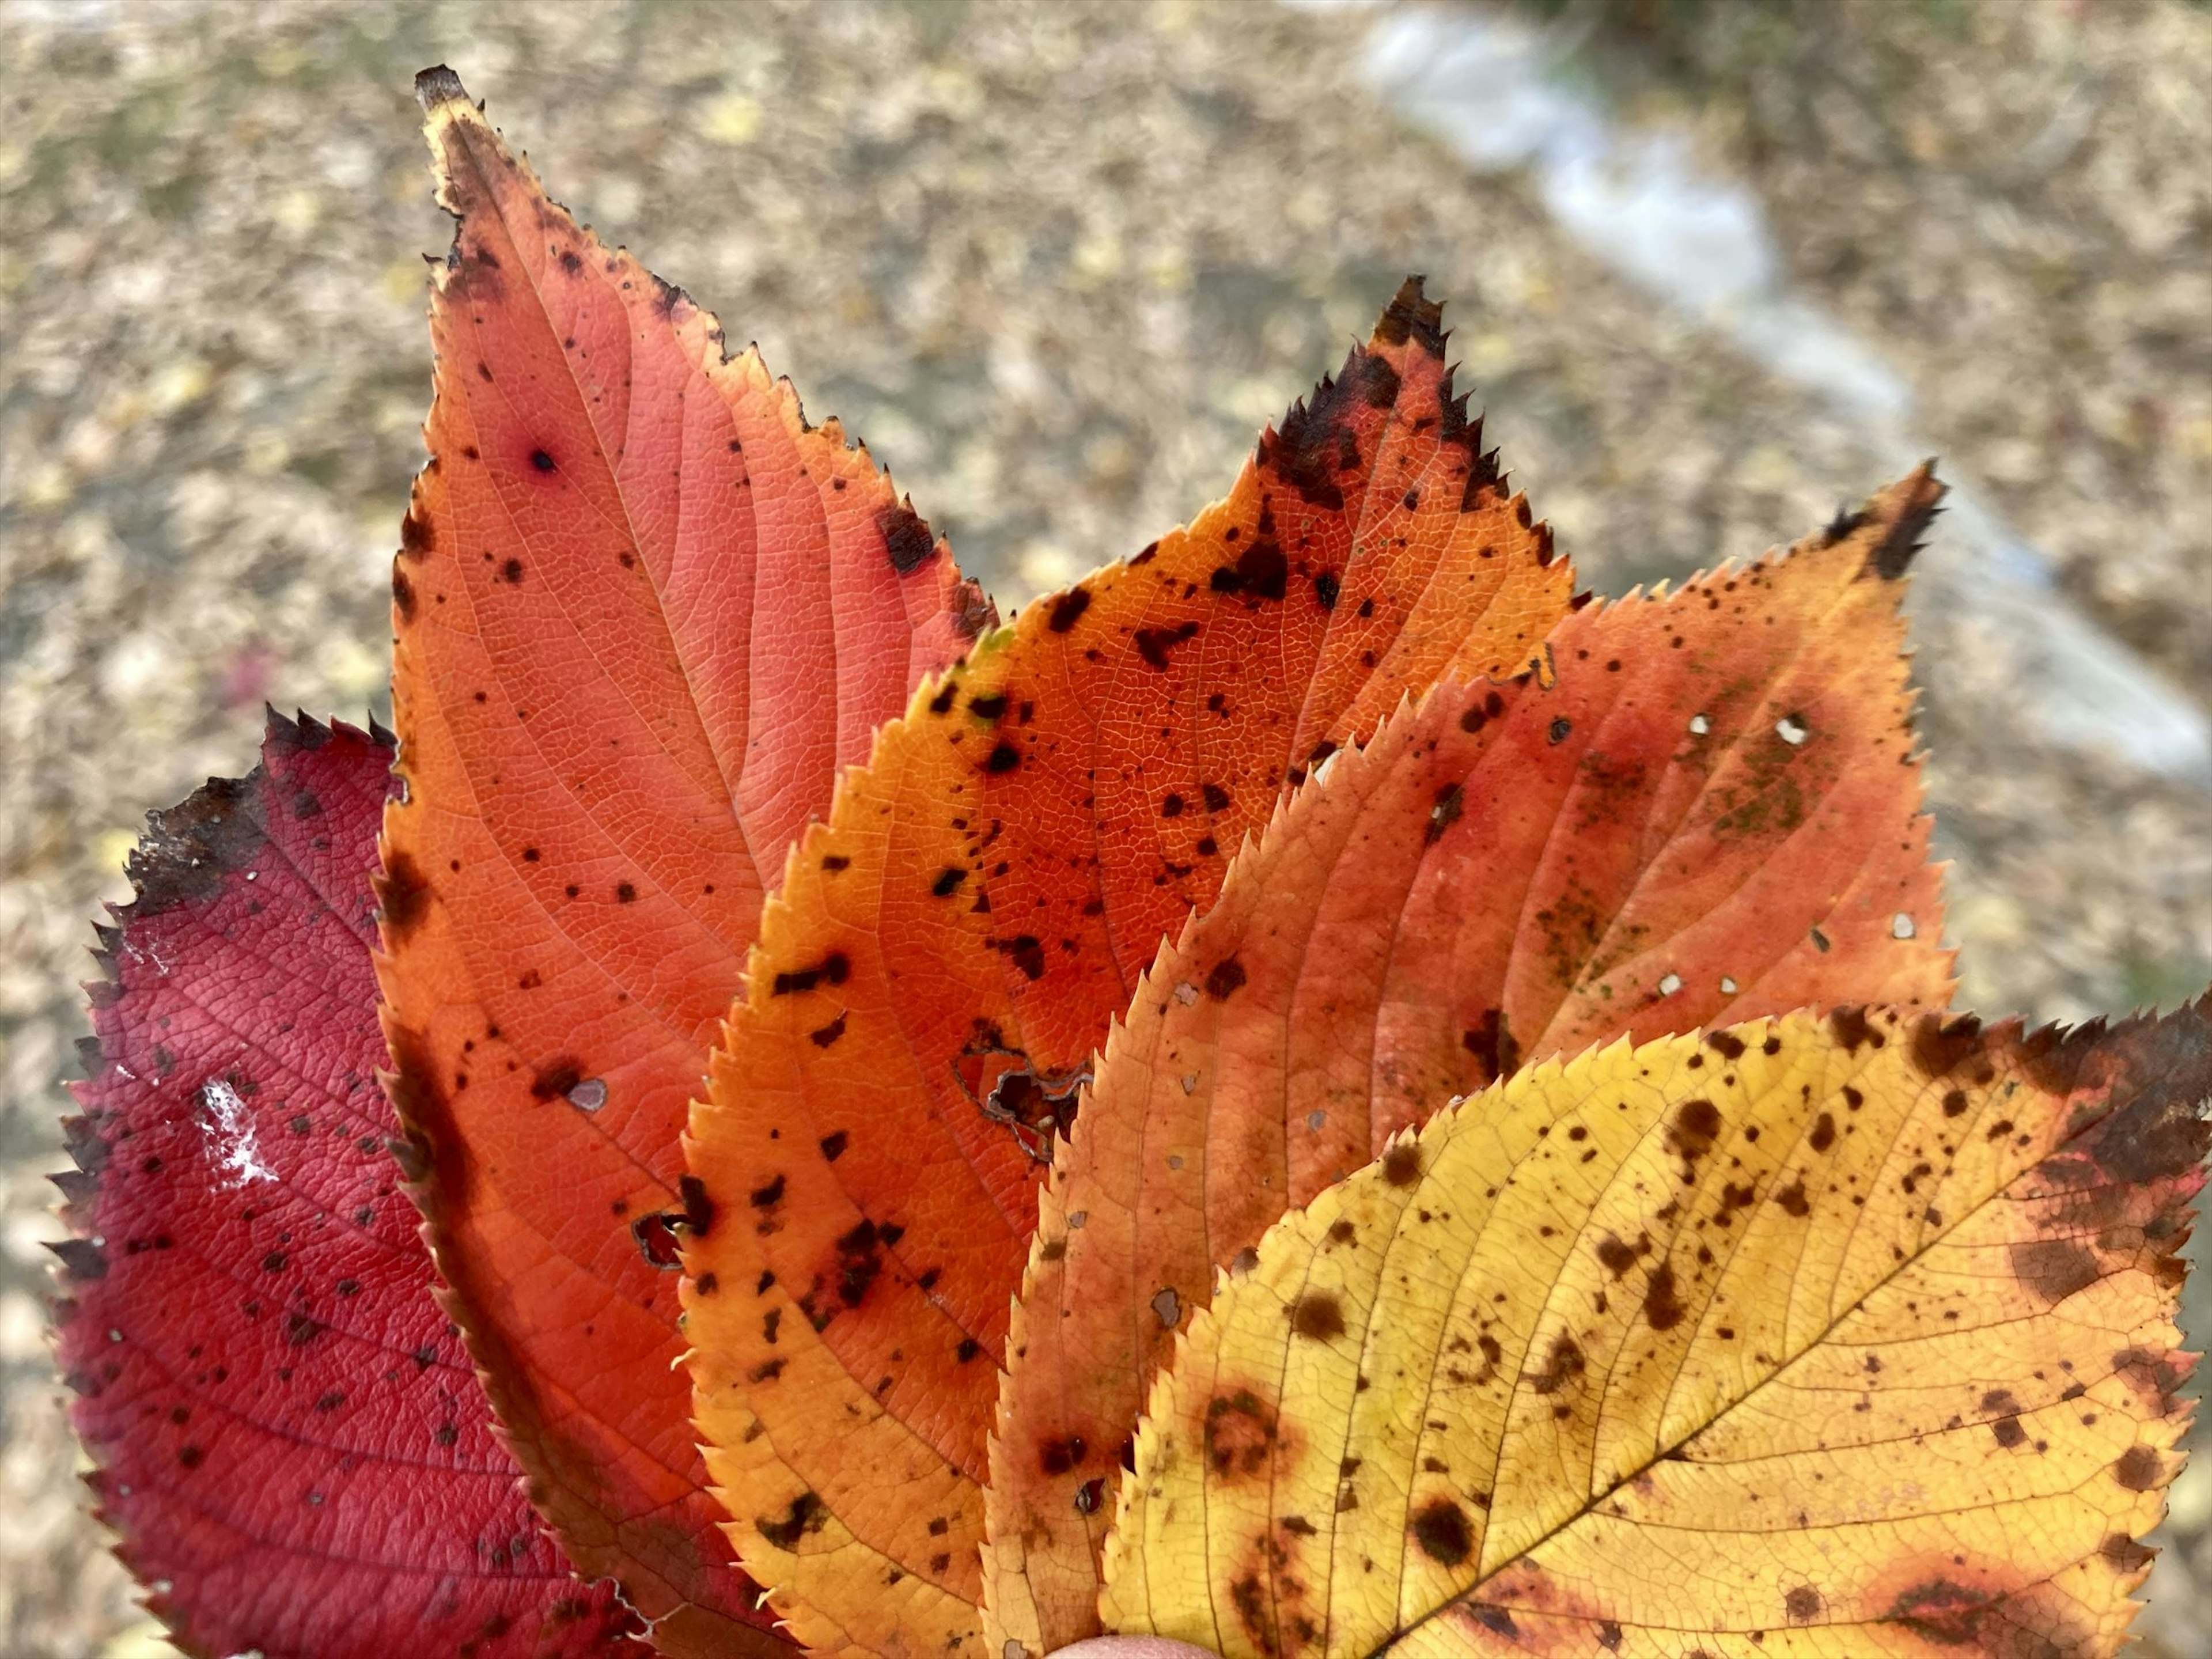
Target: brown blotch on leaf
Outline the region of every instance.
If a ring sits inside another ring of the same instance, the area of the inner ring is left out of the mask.
[[[2102,1267],[2093,1249],[2074,1239],[2053,1238],[2013,1245],[2008,1255],[2011,1267],[2018,1280],[2047,1304],[2055,1305],[2101,1279]]]
[[[1667,1331],[1680,1323],[1686,1310],[1678,1295],[1676,1277],[1671,1263],[1662,1263],[1651,1276],[1645,1293],[1644,1310],[1648,1322],[1655,1331]]]
[[[1328,1340],[1344,1334],[1346,1328],[1339,1300],[1334,1293],[1316,1291],[1302,1295],[1288,1310],[1292,1330],[1299,1336],[1315,1340]]]
[[[1237,957],[1231,955],[1217,964],[1206,977],[1206,991],[1214,1000],[1224,1000],[1247,983],[1247,973]]]
[[[1943,1077],[1984,1051],[1980,1019],[1972,1015],[1947,1015],[1931,1012],[1921,1015],[1913,1023],[1908,1047],[1909,1056],[1923,1077],[1931,1080]]]
[[[935,541],[927,524],[915,513],[908,503],[903,502],[881,507],[876,514],[876,524],[884,540],[887,556],[895,572],[901,576],[908,575],[928,561],[934,550]]]
[[[2149,1491],[2160,1485],[2164,1477],[2164,1466],[2159,1454],[2150,1446],[2139,1444],[2132,1447],[2112,1465],[2113,1479],[2124,1487],[2136,1492]]]
[[[1077,586],[1062,594],[1054,601],[1048,617],[1048,626],[1053,633],[1066,633],[1071,630],[1091,605],[1092,596],[1087,588]]]
[[[2125,1533],[2115,1533],[2107,1536],[2100,1545],[2099,1553],[2121,1573],[2132,1574],[2148,1566],[2158,1553],[2155,1550],[2143,1546]]]
[[[829,1512],[817,1494],[809,1489],[793,1498],[781,1518],[757,1517],[755,1524],[762,1535],[772,1547],[787,1552],[794,1550],[802,1538],[821,1531]]]
[[[1403,1140],[1390,1147],[1384,1156],[1382,1164],[1384,1177],[1390,1185],[1401,1188],[1411,1186],[1419,1180],[1422,1171],[1421,1156],[1418,1144],[1411,1140]]]
[[[1568,1334],[1562,1333],[1553,1338],[1545,1370],[1529,1374],[1527,1380],[1536,1395],[1546,1396],[1557,1393],[1585,1371],[1586,1363],[1583,1352]]]
[[[1822,1609],[1825,1602],[1819,1592],[1809,1585],[1800,1585],[1790,1590],[1784,1598],[1784,1610],[1789,1620],[1794,1623],[1809,1623]]]
[[[1409,1526],[1417,1546],[1431,1559],[1447,1567],[1456,1567],[1467,1560],[1474,1548],[1473,1530],[1465,1510],[1449,1498],[1439,1497],[1428,1501],[1414,1512]]]
[[[1596,1246],[1596,1255],[1601,1265],[1617,1279],[1624,1276],[1638,1259],[1638,1250],[1608,1231]]]
[[[379,903],[378,919],[387,940],[396,944],[404,939],[419,926],[428,913],[432,895],[428,882],[411,855],[403,851],[395,853],[374,883]]]
[[[1874,1029],[1863,1007],[1852,1006],[1835,1009],[1830,1015],[1830,1026],[1835,1038],[1849,1054],[1856,1055],[1859,1048],[1870,1042],[1879,1048],[1883,1040]]]
[[[1278,1435],[1277,1413],[1249,1389],[1239,1389],[1214,1396],[1208,1403],[1204,1431],[1204,1446],[1208,1466],[1215,1477],[1225,1480],[1243,1479],[1258,1473],[1266,1464]]]
[[[565,1097],[584,1080],[580,1063],[574,1055],[561,1055],[537,1068],[531,1085],[532,1097],[542,1102]]]
[[[1685,1182],[1693,1181],[1696,1161],[1711,1152],[1723,1128],[1723,1119],[1717,1108],[1711,1100],[1701,1097],[1685,1102],[1676,1111],[1665,1133],[1668,1147],[1685,1161]]]

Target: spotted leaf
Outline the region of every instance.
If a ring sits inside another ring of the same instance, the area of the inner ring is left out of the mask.
[[[1520,1063],[1611,1040],[1852,1000],[1942,1006],[1952,985],[1908,720],[1900,576],[1937,491],[1923,470],[1787,555],[1697,580],[1675,594],[1583,609],[1553,633],[1557,683],[1441,688],[1305,787],[1233,866],[1219,902],[1154,965],[1112,1039],[1043,1202],[1002,1397],[990,1476],[988,1574],[994,1637],[1043,1655],[1097,1630],[1095,1553],[1103,1543],[1127,1444],[1152,1376],[1214,1277],[1282,1214],[1381,1153],[1391,1135]]]
[[[2121,1644],[2188,1410],[2174,1311],[2212,1091],[2212,999],[2164,1018],[2029,1033],[1958,1017],[1852,1008],[1613,1046],[1534,1066],[1445,1112],[1277,1226],[1214,1293],[1153,1389],[1107,1553],[1107,1628],[1184,1638],[1234,1659],[1315,1654],[1893,1655],[2115,1653]]]
[[[370,957],[375,836],[392,751],[381,734],[271,718],[260,767],[241,781],[216,780],[155,819],[129,866],[137,896],[104,932],[80,1116],[67,1126],[77,1172],[60,1177],[74,1237],[60,1247],[59,1361],[77,1396],[72,1416],[95,1462],[99,1507],[161,1617],[192,1653],[263,1652],[273,1659],[373,1659],[400,1650],[535,1656],[643,1655],[609,1588],[581,1586],[529,1506],[457,1334],[433,1299],[434,1272],[386,1148],[397,1126],[375,1076],[383,1058]]]
[[[441,200],[459,222],[431,295],[437,390],[393,580],[394,700],[406,793],[386,817],[380,977],[412,1174],[457,1309],[535,1496],[581,1566],[617,1577],[672,1653],[773,1647],[755,1588],[732,1569],[694,1445],[680,1370],[672,1226],[687,1219],[678,1135],[787,844],[922,676],[955,658],[992,615],[875,464],[833,423],[815,428],[753,351],[728,360],[714,319],[554,205],[446,70],[419,80]]]
[[[1409,280],[1343,368],[1267,432],[1228,497],[1139,554],[1035,605],[917,698],[793,855],[693,1128],[692,1167],[729,1225],[689,1252],[698,1419],[742,1553],[804,1640],[890,1652],[915,1632],[933,1646],[978,1628],[981,1488],[997,1373],[1050,1138],[1065,1125],[1088,1059],[1165,931],[1213,897],[1236,844],[1316,762],[1372,728],[1407,690],[1443,673],[1506,679],[1543,662],[1541,640],[1569,605],[1570,572],[1502,479],[1450,384],[1438,311]]]

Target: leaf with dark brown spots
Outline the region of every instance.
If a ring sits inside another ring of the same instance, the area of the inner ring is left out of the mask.
[[[432,1297],[436,1277],[385,1146],[398,1127],[376,1079],[386,1053],[375,1016],[370,879],[392,750],[383,734],[271,717],[258,769],[241,781],[217,780],[155,818],[130,864],[136,897],[102,933],[103,983],[94,996],[91,1069],[66,1134],[78,1173],[61,1178],[74,1237],[61,1247],[58,1361],[77,1395],[71,1417],[94,1458],[99,1507],[156,1613],[192,1652],[263,1651],[274,1659],[382,1659],[398,1652],[469,1652],[493,1659],[644,1654],[611,1587],[581,1585],[529,1507],[465,1351]]]
[[[756,1588],[734,1571],[690,1430],[675,1280],[626,1237],[629,1216],[678,1212],[681,1128],[789,844],[921,679],[963,653],[991,614],[930,530],[834,419],[815,428],[752,349],[726,360],[715,319],[554,205],[447,70],[420,82],[441,202],[458,222],[430,298],[438,378],[394,588],[394,700],[407,792],[386,821],[383,988],[392,1042],[410,1073],[397,1098],[422,1158],[420,1195],[458,1315],[546,1516],[588,1571],[616,1576],[671,1654],[775,1649]],[[808,1033],[828,1030],[837,1010],[814,1006]],[[550,1086],[570,1068],[584,1092]]]
[[[1711,1653],[1835,1652],[2117,1655],[2190,1411],[2174,1312],[2212,1107],[2212,997],[2169,1016],[2075,1031],[1966,1027],[1937,1014],[1867,1006],[1841,1023],[1806,1012],[1727,1028],[1735,1048],[1690,1033],[1534,1066],[1437,1115],[1418,1133],[1425,1173],[1408,1187],[1371,1164],[1292,1212],[1195,1316],[1151,1396],[1105,1555],[1104,1628],[1214,1644],[1225,1659],[1595,1651]],[[1272,1379],[1264,1495],[1198,1449],[1230,1376]],[[2056,1241],[2081,1249],[2088,1271],[2058,1299],[2015,1265]],[[1710,1148],[1686,1183],[1664,1129],[1694,1100],[1711,1099]],[[2002,1109],[2020,1127],[1998,1143],[1969,1133],[1907,1194],[1900,1164]],[[1343,1340],[1306,1342],[1283,1310],[1325,1294],[1341,1310]],[[1952,1119],[1917,1058],[1944,1042],[1967,1110]],[[1828,1153],[1810,1150],[1811,1126],[1852,1089],[1862,1104]],[[2178,1126],[2136,1174],[2131,1130],[2145,1121]],[[1596,1246],[1635,1237],[1652,1245],[1621,1273]],[[1255,1637],[1242,1607],[1297,1608]],[[1473,1366],[1471,1329],[1496,1344],[1501,1366]]]

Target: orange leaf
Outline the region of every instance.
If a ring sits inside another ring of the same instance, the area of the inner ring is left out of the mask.
[[[531,1491],[585,1572],[617,1576],[669,1652],[773,1649],[752,1588],[732,1568],[691,1440],[667,1212],[687,1211],[678,1137],[786,846],[921,678],[957,655],[990,619],[989,608],[869,459],[835,425],[807,427],[795,394],[750,352],[726,361],[714,320],[550,204],[447,70],[419,80],[441,201],[459,222],[431,302],[438,370],[428,445],[394,568],[395,704],[407,793],[386,817],[380,979],[418,1201]]]
[[[795,851],[693,1127],[692,1169],[720,1215],[738,1217],[688,1251],[698,1419],[742,1554],[806,1642],[878,1652],[963,1640],[979,1626],[981,1478],[1011,1298],[1018,1285],[1046,1146],[1109,1024],[1167,930],[1213,896],[1237,844],[1316,760],[1371,730],[1403,695],[1443,675],[1508,677],[1541,659],[1541,640],[1568,606],[1571,573],[1501,479],[1449,385],[1438,310],[1409,279],[1342,371],[1266,434],[1228,498],[1143,552],[1030,608],[883,732],[868,769],[842,784],[831,817]]]
[[[1097,1631],[1096,1560],[1146,1389],[1224,1267],[1283,1214],[1380,1154],[1392,1134],[1522,1063],[1609,1041],[1850,1000],[1942,1006],[1952,987],[1911,740],[1899,577],[1940,491],[1924,468],[1786,556],[1698,579],[1676,594],[1581,611],[1552,635],[1557,684],[1439,690],[1304,788],[1233,867],[1218,904],[1160,957],[1112,1040],[1044,1200],[1001,1401],[989,1483],[992,1652],[1011,1638],[1040,1655]]]

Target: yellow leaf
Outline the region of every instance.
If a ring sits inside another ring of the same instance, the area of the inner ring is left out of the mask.
[[[1227,1656],[1456,1654],[1792,1656],[2110,1655],[2122,1641],[2187,1413],[2173,1313],[2212,1087],[2212,998],[2163,1019],[2030,1034],[1940,1015],[1841,1010],[1611,1048],[1533,1068],[1447,1112],[1269,1232],[1254,1265],[1218,1288],[1154,1389],[1107,1554],[1106,1628],[1194,1640]]]

